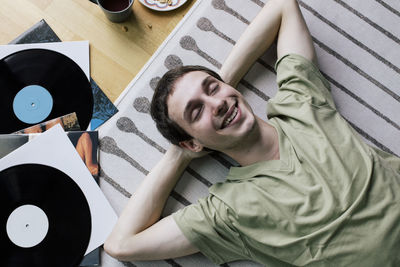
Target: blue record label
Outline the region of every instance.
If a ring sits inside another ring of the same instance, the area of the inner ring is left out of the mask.
[[[35,124],[40,122],[46,119],[51,112],[53,105],[53,99],[51,95],[44,87],[37,85],[29,85],[20,90],[16,95],[13,101],[13,110],[18,119],[25,123],[31,124]]]

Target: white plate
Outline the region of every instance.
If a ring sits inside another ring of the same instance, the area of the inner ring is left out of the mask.
[[[139,2],[143,4],[145,6],[151,9],[159,11],[168,11],[173,10],[179,7],[184,4],[187,0],[172,0],[172,5],[168,5],[168,3],[160,3],[159,1],[153,0],[139,0]]]

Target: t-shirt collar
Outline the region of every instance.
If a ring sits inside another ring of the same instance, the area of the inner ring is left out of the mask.
[[[276,122],[274,118],[270,118],[269,122],[277,131],[278,135],[280,159],[279,160],[261,161],[247,166],[241,167],[231,167],[226,180],[239,180],[252,178],[260,175],[265,176],[266,173],[271,173],[277,171],[281,172],[284,171],[290,171],[292,168],[292,163],[291,156],[292,150],[291,145],[288,139],[284,136],[285,134]]]

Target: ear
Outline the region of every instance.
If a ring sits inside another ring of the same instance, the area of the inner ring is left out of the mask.
[[[190,139],[192,140],[188,140],[179,142],[180,147],[187,149],[193,152],[198,152],[202,151],[204,147],[195,139]]]

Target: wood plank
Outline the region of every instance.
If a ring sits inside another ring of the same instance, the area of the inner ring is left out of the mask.
[[[89,40],[90,46],[91,76],[113,102],[136,75],[195,2],[195,0],[190,0],[178,9],[167,12],[160,12],[149,9],[136,0],[133,5],[133,13],[127,22],[119,23],[109,22],[99,7],[88,0],[18,0],[2,0],[0,12],[0,43],[5,45],[43,18],[63,41]]]

